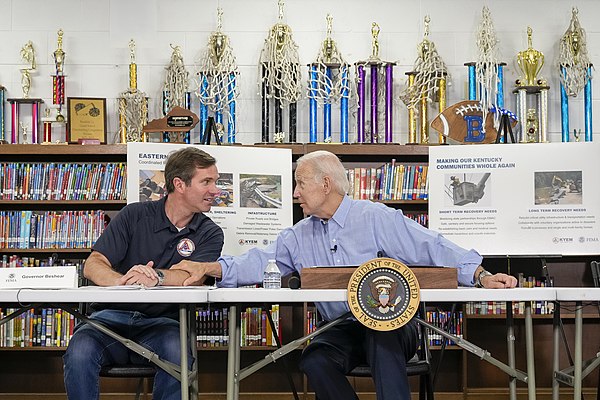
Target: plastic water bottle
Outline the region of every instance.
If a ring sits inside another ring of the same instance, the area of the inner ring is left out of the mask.
[[[269,259],[263,275],[263,288],[268,289],[281,289],[281,273],[274,259]]]

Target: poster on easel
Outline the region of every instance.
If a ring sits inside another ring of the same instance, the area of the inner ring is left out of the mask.
[[[596,142],[563,143],[507,144],[448,146],[430,147],[429,154],[429,227],[463,247],[477,249],[482,255],[495,256],[521,255],[526,256],[581,255],[600,254],[600,156],[600,144]]]
[[[214,200],[211,210],[205,214],[223,229],[225,237],[223,254],[239,255],[254,247],[264,248],[275,240],[281,230],[292,225],[292,172],[291,149],[254,148],[237,146],[212,146],[156,143],[127,143],[127,163],[128,167],[127,190],[128,203],[132,202],[157,200],[167,195],[164,177],[164,166],[169,153],[186,146],[196,146],[216,158],[220,177],[216,184],[222,191]]]

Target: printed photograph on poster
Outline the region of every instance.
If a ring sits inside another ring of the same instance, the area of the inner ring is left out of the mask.
[[[488,207],[492,205],[491,182],[491,173],[471,173],[467,174],[445,174],[445,190],[444,204],[446,207],[459,206],[475,206],[473,205]]]
[[[221,190],[220,194],[215,197],[212,204],[213,206],[222,207],[234,207],[234,188],[233,173],[221,173],[219,178],[216,183],[216,186]]]
[[[535,181],[534,186],[535,192],[534,205],[553,204],[569,204],[578,205],[582,204],[583,194],[583,190],[582,171],[555,171],[549,172],[546,171],[542,172],[535,172],[534,177]]]
[[[240,207],[247,208],[282,208],[282,200],[281,183],[282,179],[280,175],[266,175],[244,174],[240,174]]]
[[[157,170],[139,170],[139,202],[159,200],[168,194],[165,185],[164,172]]]

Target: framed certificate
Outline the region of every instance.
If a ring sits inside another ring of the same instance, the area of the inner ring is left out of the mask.
[[[93,98],[71,97],[67,99],[68,118],[67,139],[68,143],[77,143],[81,140],[97,140],[102,144],[106,144],[107,140],[106,98]]]

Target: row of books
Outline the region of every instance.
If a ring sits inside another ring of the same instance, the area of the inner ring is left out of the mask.
[[[428,214],[426,213],[415,213],[407,212],[409,213],[404,213],[405,216],[415,221],[421,225],[425,227],[428,227]]]
[[[501,315],[507,313],[506,302],[492,301],[482,301],[480,302],[471,302],[466,304],[466,313],[470,315]],[[542,315],[551,314],[554,312],[554,303],[550,301],[531,301],[530,304],[532,314]],[[525,315],[526,301],[512,302],[512,309],[513,315]]]
[[[349,195],[355,199],[372,200],[415,200],[419,199],[428,200],[428,182],[427,177],[428,165],[424,164],[420,165],[414,164],[396,164],[394,159],[378,168],[358,167],[346,170],[350,184]]]
[[[54,308],[33,308],[0,326],[0,347],[63,347],[67,346],[72,336],[76,321],[75,317],[69,313],[63,310]],[[11,308],[0,308],[0,319],[1,319],[11,314],[17,309]]]
[[[2,178],[0,182],[0,200],[126,200],[126,163],[0,163],[0,170]]]
[[[58,259],[57,257],[53,256],[46,258],[24,257],[16,255],[11,255],[3,254],[0,263],[0,268],[43,267],[47,267],[71,265],[81,266],[85,260],[79,259],[74,260]]]
[[[443,329],[447,332],[461,338],[463,337],[463,311],[458,311],[454,312],[441,310],[426,311],[426,321],[433,325],[434,325]],[[428,329],[429,346],[440,346],[445,343],[447,345],[454,345],[455,342],[446,338],[437,332]]]
[[[23,210],[21,211],[0,211],[0,248],[26,249],[39,248],[45,249],[56,248],[89,248],[93,245],[105,228],[105,212],[101,210],[95,211],[55,211],[37,212]]]
[[[228,345],[228,308],[198,308],[196,312],[197,330],[197,341],[199,346],[204,347],[219,347]],[[241,334],[240,341],[241,346],[276,346],[276,340],[274,336],[273,330],[267,319],[267,311],[260,307],[249,307],[240,313],[240,328]],[[281,334],[279,308],[279,304],[273,304],[270,310],[278,338],[281,339]]]

